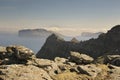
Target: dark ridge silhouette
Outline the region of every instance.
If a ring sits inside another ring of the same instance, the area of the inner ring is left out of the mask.
[[[86,54],[94,58],[96,58],[103,55],[110,54],[120,54],[120,25],[117,25],[115,26],[110,30],[106,33],[104,33],[100,35],[99,36],[97,39],[91,39],[86,41],[75,43],[74,43],[70,41],[64,41],[64,39],[63,39],[58,36],[54,34],[53,34],[47,38],[46,42],[41,49],[37,54],[36,56],[39,58],[54,59],[56,57],[63,57],[67,58],[71,55],[70,54],[69,55],[70,51],[75,51],[77,52]]]

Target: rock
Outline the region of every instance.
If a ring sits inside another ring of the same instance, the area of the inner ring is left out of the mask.
[[[72,38],[71,42],[75,43],[79,43],[79,42],[76,38]]]
[[[61,73],[53,76],[53,79],[56,80],[111,80],[106,76],[108,76],[107,73],[108,69],[106,65],[100,65],[102,64],[98,65],[91,64],[87,65],[77,65],[69,69],[71,70],[69,72],[68,70]]]
[[[104,58],[104,63],[107,63],[105,64],[109,63],[113,65],[120,66],[120,55],[106,55]]]
[[[63,72],[63,73],[56,75],[52,78],[55,80],[94,80],[92,78],[86,75],[80,75],[74,72]]]
[[[54,60],[55,57],[60,57],[67,58],[71,55],[69,55],[70,51],[73,51],[81,53],[85,53],[90,56],[94,58],[98,58],[97,57],[110,54],[115,55],[115,54],[120,55],[120,25],[117,25],[115,26],[110,30],[106,33],[101,34],[98,38],[94,39],[86,40],[88,41],[83,41],[78,43],[74,43],[70,41],[66,41],[61,38],[58,36],[54,34],[48,37],[45,43],[41,49],[39,51],[36,56],[39,58],[42,58]]]
[[[107,60],[112,61],[113,59],[120,58],[120,55],[107,55],[106,58]]]
[[[111,69],[107,72],[109,72],[109,77],[110,75],[111,80],[120,80],[120,67],[115,66],[111,65],[107,66]]]
[[[0,53],[4,53],[7,52],[6,49],[6,47],[0,46]]]
[[[103,76],[104,79],[106,75],[107,77],[108,73],[107,75],[108,67],[105,65],[97,65],[93,64],[89,64],[87,65],[79,65],[77,68],[77,69],[79,72],[79,73],[88,75],[92,77],[92,78],[96,78],[102,76]],[[101,80],[101,79],[100,78],[100,80]]]
[[[88,64],[93,62],[91,61],[95,60],[91,57],[85,54],[81,54],[78,52],[73,52],[71,51],[70,55],[70,59],[69,60],[74,62],[78,64]]]
[[[62,64],[67,62],[69,60],[67,59],[58,57],[57,56],[54,60],[56,64],[60,64],[58,63]]]
[[[6,48],[8,52],[14,53],[18,59],[25,60],[30,59],[34,53],[33,51],[23,46],[16,46],[12,45],[14,46],[9,46]]]
[[[93,77],[94,78],[100,73],[102,72],[102,69],[97,67],[96,65],[84,65],[86,66],[81,65],[77,67],[77,68],[79,72],[79,73],[88,75]]]
[[[5,56],[7,51],[6,52],[6,47],[4,47],[0,46],[0,58],[1,60],[4,59]]]
[[[15,63],[19,64],[17,63],[25,64],[27,61],[28,60],[33,58],[34,54],[35,53],[31,50],[23,46],[19,46],[13,45],[12,46],[2,47],[0,49],[0,64],[17,64]]]
[[[0,80],[39,80],[37,79],[42,80],[52,80],[48,73],[41,68],[36,67],[32,65],[24,66],[26,65],[18,65],[14,64],[16,65],[6,65],[0,66],[0,77],[1,79]]]
[[[60,70],[60,72],[63,72],[70,69],[71,67],[72,66],[76,64],[73,63],[68,61],[68,59],[57,57],[56,57],[54,61],[55,61],[55,62],[58,66]]]
[[[47,73],[51,76],[58,74],[60,71],[60,69],[59,69],[57,64],[53,61],[45,59],[35,59],[35,61],[31,64],[34,65],[43,69],[47,72],[49,72]]]
[[[94,62],[96,63],[105,64],[111,64],[116,66],[120,66],[120,55],[103,55],[105,56],[101,56],[97,58]]]
[[[83,79],[90,80],[111,80],[109,79],[115,80],[115,75],[119,80],[119,70],[116,70],[119,68],[109,66],[109,69],[106,65],[98,64],[93,64],[92,62],[93,60],[94,59],[89,56],[84,54],[81,54],[77,52],[72,51],[70,55],[69,59],[58,57],[55,58],[53,62],[53,60],[43,59],[36,58],[32,51],[29,49],[25,47],[21,46],[10,46],[6,47],[6,53],[4,50],[1,54],[0,52],[0,55],[2,55],[2,57],[0,61],[1,65],[0,66],[0,80],[39,80],[37,79],[44,80],[85,80]],[[119,61],[119,57],[115,58],[115,54],[114,56],[110,57],[109,56],[110,60],[114,59],[113,61],[116,59]],[[24,57],[25,55],[25,58],[21,58]],[[4,52],[4,55],[3,53]],[[89,63],[91,64],[88,64]]]
[[[71,66],[75,66],[77,64],[73,62],[67,62],[67,64]]]
[[[63,51],[66,51],[66,47],[67,48],[65,44],[63,47],[64,39],[55,34],[52,34],[52,35],[48,37],[45,43],[45,47],[44,45],[42,48],[36,55],[37,58],[41,58],[54,60],[56,56],[57,57],[67,58],[69,54],[68,54],[64,52],[63,54]],[[61,49],[62,47],[62,51]]]
[[[117,58],[115,59],[110,63],[117,66],[120,66],[120,58]]]

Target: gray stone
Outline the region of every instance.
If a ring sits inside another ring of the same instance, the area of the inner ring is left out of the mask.
[[[69,60],[68,59],[57,57],[54,59],[55,63],[59,64],[60,63],[65,63]]]
[[[104,58],[104,63],[107,63],[105,64],[109,63],[113,65],[120,66],[120,55],[106,55]]]
[[[23,46],[18,45],[20,46],[16,45],[13,45],[5,47],[0,47],[0,65],[3,64],[16,64],[20,63],[21,64],[25,64],[27,61],[28,60],[33,58],[34,56],[34,52],[30,49]]]
[[[34,65],[39,67],[43,69],[48,72],[49,75],[51,76],[55,75],[60,72],[60,69],[59,69],[57,64],[53,61],[45,59],[35,59],[35,61],[33,63]]]
[[[14,45],[10,46],[9,46],[6,48],[8,52],[14,53],[18,59],[25,60],[29,59],[30,58],[31,58],[34,53],[33,51],[23,46],[19,46]]]
[[[4,53],[7,52],[6,49],[6,47],[0,46],[0,53]]]
[[[88,75],[93,77],[94,78],[100,73],[102,72],[102,69],[97,67],[97,66],[93,64],[94,65],[81,65],[77,67],[77,68],[79,72],[80,73]]]
[[[78,64],[87,64],[91,63],[94,59],[91,57],[85,54],[81,54],[78,52],[72,52],[71,50],[70,55],[70,59],[69,60],[74,62]]]

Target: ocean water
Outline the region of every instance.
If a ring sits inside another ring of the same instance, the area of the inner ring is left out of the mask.
[[[32,38],[28,37],[30,38],[26,37],[18,37],[18,35],[14,34],[6,34],[8,35],[4,34],[5,35],[1,34],[0,35],[0,45],[2,46],[15,45],[22,45],[27,47],[31,49],[36,53],[39,51],[45,42],[46,38],[34,37],[30,37]]]
[[[16,45],[22,45],[27,47],[31,49],[36,53],[39,51],[44,44],[46,40],[47,37],[41,37],[43,38],[37,37],[20,37],[16,34],[0,34],[0,46]],[[82,40],[82,41],[90,39],[90,37],[80,37],[76,38],[80,41]],[[72,38],[73,37],[64,37],[65,40],[70,41]]]

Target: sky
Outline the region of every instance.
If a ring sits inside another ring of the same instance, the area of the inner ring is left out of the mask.
[[[120,0],[0,0],[0,32],[16,32],[21,29],[26,29],[43,28],[61,33],[67,35],[78,35],[82,32],[97,32],[102,31],[104,32],[108,30],[114,26],[120,23]]]

